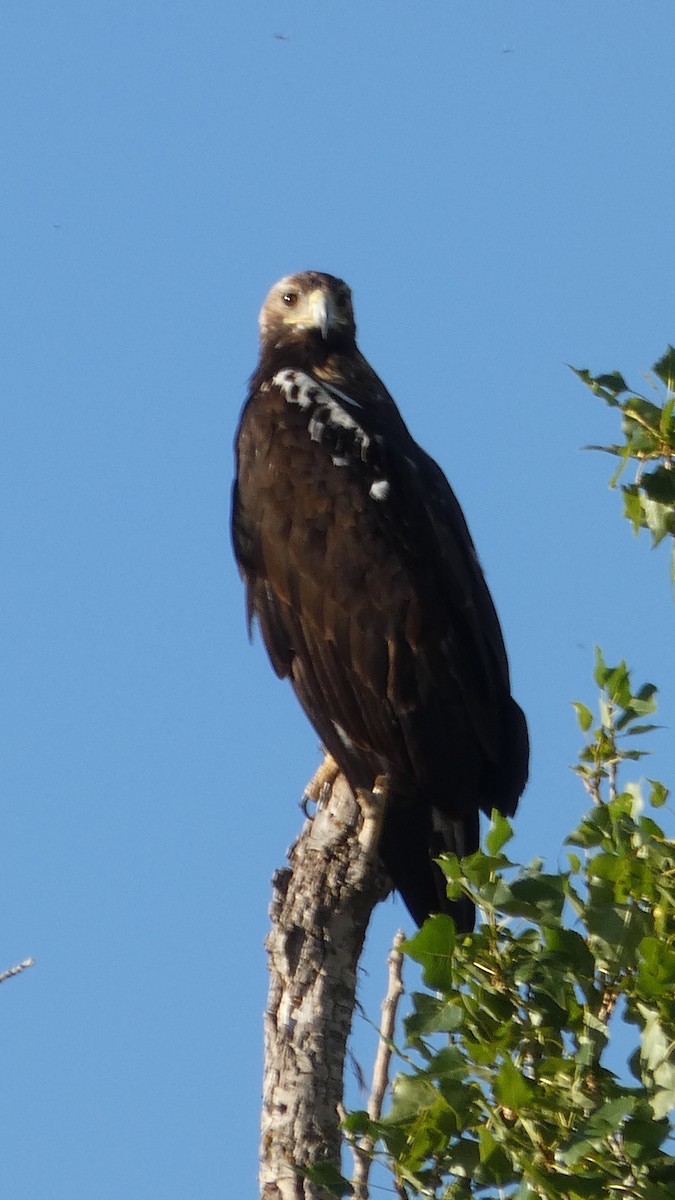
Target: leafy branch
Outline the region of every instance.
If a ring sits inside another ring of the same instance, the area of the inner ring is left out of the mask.
[[[610,453],[619,459],[618,467],[610,480],[610,487],[616,486],[628,462],[632,460],[637,464],[634,483],[621,485],[624,501],[624,514],[631,523],[636,533],[642,528],[650,530],[653,546],[657,545],[668,535],[675,537],[675,348],[669,345],[666,352],[652,368],[655,390],[662,389],[663,402],[659,403],[631,390],[620,372],[594,376],[586,369],[571,368],[579,379],[610,406],[619,409],[622,415],[621,427],[624,440],[622,444],[586,447]],[[672,577],[675,582],[675,543],[672,552]]]
[[[579,702],[573,703],[579,725],[583,733],[587,735],[587,745],[580,753],[579,762],[574,768],[594,801],[599,804],[605,799],[615,800],[617,792],[617,771],[620,763],[643,758],[646,751],[626,745],[626,739],[654,731],[659,726],[644,722],[644,718],[653,714],[656,708],[654,684],[645,684],[633,696],[630,683],[630,674],[624,662],[615,667],[608,667],[605,663],[601,651],[596,647],[594,679],[601,689],[599,704],[600,722],[592,732],[593,716],[589,708]],[[662,785],[654,785],[662,790],[651,799],[655,805],[666,800]],[[607,784],[607,796],[603,797],[603,787]]]
[[[620,785],[621,769],[644,754],[633,742],[654,726],[643,721],[655,711],[655,689],[650,683],[634,690],[626,666],[609,667],[597,651],[595,677],[601,688],[598,720],[584,704],[574,705],[586,742],[575,768],[594,803],[568,839],[568,870],[547,874],[540,861],[518,867],[504,853],[512,834],[509,822],[495,813],[484,850],[460,862],[452,856],[442,861],[451,895],[467,894],[483,909],[484,923],[474,934],[458,936],[449,917],[434,916],[403,949],[422,965],[427,992],[414,994],[406,1026],[406,1068],[394,1082],[390,1111],[378,1121],[354,1112],[346,1121],[350,1137],[369,1136],[390,1164],[399,1194],[457,1200],[481,1197],[485,1200],[577,1200],[604,1195],[642,1200],[665,1200],[673,1194],[675,1171],[668,1116],[675,1106],[675,920],[675,847],[644,808],[638,784]],[[626,1083],[606,1062],[617,1025],[634,1033]],[[651,781],[649,801],[656,808],[668,800],[664,785]]]

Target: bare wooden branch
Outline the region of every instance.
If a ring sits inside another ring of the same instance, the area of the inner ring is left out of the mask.
[[[406,936],[400,929],[395,935],[388,959],[388,979],[387,990],[382,1005],[382,1015],[378,1047],[373,1072],[373,1079],[368,1106],[368,1113],[371,1119],[376,1121],[380,1119],[388,1082],[398,1004],[403,993],[402,971],[403,957],[400,948]],[[368,1200],[368,1180],[374,1145],[372,1137],[364,1135],[354,1147],[355,1164],[352,1179],[354,1200]]]
[[[356,799],[342,776],[337,778],[313,820],[307,821],[289,856],[291,866],[276,872],[271,910],[272,926],[267,942],[271,984],[265,1018],[265,1056],[260,1165],[260,1192],[262,1200],[325,1200],[326,1191],[303,1176],[306,1167],[322,1163],[339,1170],[341,1142],[338,1109],[342,1099],[345,1050],[355,1002],[356,970],[372,909],[391,889],[377,856],[377,796]]]
[[[4,983],[8,979],[20,974],[25,970],[33,966],[35,961],[33,958],[28,958],[1,973],[0,974],[0,984]]]

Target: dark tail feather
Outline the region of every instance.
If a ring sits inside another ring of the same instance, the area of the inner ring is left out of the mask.
[[[453,819],[435,809],[421,813],[418,807],[398,804],[394,801],[389,806],[380,845],[380,854],[387,870],[415,922],[420,926],[431,913],[444,913],[452,916],[459,932],[470,932],[475,924],[475,907],[465,896],[453,902],[447,898],[445,878],[440,868],[433,860],[444,853],[450,852],[462,857],[476,851],[479,845],[479,820],[477,812],[463,819]]]

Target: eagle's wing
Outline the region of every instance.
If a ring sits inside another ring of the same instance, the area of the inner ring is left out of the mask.
[[[480,803],[487,813],[493,805],[509,816],[514,812],[527,778],[529,747],[526,723],[522,711],[511,697],[508,661],[499,620],[461,508],[445,476],[433,459],[418,448],[420,471],[425,481],[423,490],[426,519],[430,522],[447,617],[447,632],[442,644],[447,669],[462,682],[462,700],[470,719],[472,735],[481,748],[487,773],[488,791]]]

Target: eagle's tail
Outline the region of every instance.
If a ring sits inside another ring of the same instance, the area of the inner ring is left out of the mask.
[[[435,808],[427,809],[427,821],[421,820],[419,807],[391,802],[388,808],[380,846],[381,857],[393,882],[418,926],[432,913],[444,913],[453,917],[458,931],[467,932],[474,928],[475,910],[473,903],[466,897],[450,901],[447,896],[446,880],[435,859],[445,853],[454,853],[460,858],[475,852],[479,846],[479,818],[477,812],[461,818],[452,818]]]

